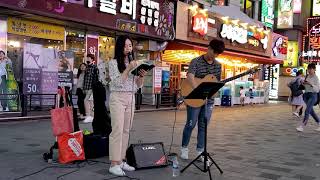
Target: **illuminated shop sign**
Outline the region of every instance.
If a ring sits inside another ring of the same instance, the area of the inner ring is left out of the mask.
[[[220,35],[222,38],[230,40],[232,42],[236,42],[240,44],[248,44],[258,48],[261,44],[261,46],[264,50],[268,48],[269,36],[270,31],[266,30],[262,28],[257,28],[253,26],[248,27],[247,23],[239,23],[239,20],[231,20],[230,23],[226,24],[222,24],[222,29],[221,27]]]
[[[289,67],[285,67],[287,68],[282,68],[281,67],[280,72],[282,76],[296,76],[296,74],[298,71],[302,71],[304,75],[305,70],[304,67],[295,67],[291,68]]]
[[[318,0],[313,0],[313,6],[311,7],[313,7],[312,11],[312,15],[315,16],[320,16],[320,1]]]
[[[199,9],[197,5],[195,6],[190,6],[189,8],[191,16],[192,26],[192,31],[198,33],[202,36],[206,35],[208,32],[208,24],[209,20],[208,13],[207,9]],[[210,19],[210,23],[215,23],[215,21],[214,19]],[[214,22],[211,21],[213,20]]]
[[[204,14],[200,13],[198,13],[192,17],[192,27],[193,31],[199,33],[200,35],[204,35],[207,34],[208,28],[208,16]]]
[[[160,7],[159,3],[154,1],[148,0],[140,0],[141,9],[139,10],[138,11],[140,16],[140,20],[141,24],[146,24],[151,26],[158,27],[159,23],[159,15]],[[119,1],[115,0],[86,0],[84,5],[91,9],[96,3],[98,11],[114,15],[117,15],[117,6]],[[134,21],[137,17],[137,0],[121,0],[120,14],[121,13],[130,15]],[[70,2],[74,0],[72,0],[60,0],[64,2]]]
[[[284,61],[283,66],[284,67],[294,67],[298,66],[298,55],[299,51],[298,46],[298,42],[296,41],[288,41],[287,54],[287,59]]]
[[[287,52],[288,42],[288,38],[284,36],[278,35],[280,34],[273,33],[272,36],[273,41],[272,46],[272,57],[277,59],[284,60],[287,58]]]
[[[318,17],[314,17],[316,18],[309,18],[307,21],[307,35],[304,36],[303,41],[303,47],[302,56],[305,62],[306,61],[320,61],[320,18]]]
[[[272,28],[274,23],[274,0],[262,0],[262,5],[261,20],[266,26]]]
[[[231,40],[233,42],[235,41],[241,44],[244,44],[248,42],[248,37],[247,39],[248,34],[247,30],[238,26],[235,26],[231,24],[223,24],[222,29],[220,33],[221,37],[224,38]]]
[[[278,19],[277,26],[279,29],[288,28],[292,28],[293,26],[293,0],[279,0],[278,9]]]

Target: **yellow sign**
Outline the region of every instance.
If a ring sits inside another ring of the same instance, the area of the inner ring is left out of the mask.
[[[312,15],[315,16],[320,16],[320,1],[318,0],[313,0],[313,6],[311,7],[313,7],[312,11]]]
[[[52,25],[41,23],[30,21],[12,18],[8,18],[8,33],[16,34],[26,36],[41,38],[45,39],[58,40],[62,40],[63,42],[65,35],[65,29],[64,27]]]
[[[284,62],[283,67],[297,67],[298,65],[298,43],[295,41],[288,41],[287,54],[287,58]]]

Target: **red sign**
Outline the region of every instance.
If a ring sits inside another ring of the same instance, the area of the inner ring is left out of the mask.
[[[87,38],[87,54],[93,54],[95,57],[94,61],[96,62],[97,65],[98,55],[98,43],[99,45],[98,37],[94,36],[92,36],[88,35]]]
[[[302,56],[304,61],[313,62],[320,62],[320,18],[318,17],[307,18],[307,35],[304,36],[303,49]]]
[[[193,31],[199,33],[201,35],[206,35],[208,30],[208,19],[207,15],[200,13],[197,14],[192,17],[192,27]]]

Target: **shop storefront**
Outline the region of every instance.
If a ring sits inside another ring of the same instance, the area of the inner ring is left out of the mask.
[[[0,41],[0,49],[4,51],[12,62],[12,73],[8,81],[13,81],[17,84],[7,90],[14,89],[12,92],[29,95],[31,94],[35,97],[40,94],[42,98],[38,98],[34,103],[38,105],[52,105],[52,101],[43,100],[43,94],[55,94],[58,85],[73,87],[76,82],[75,76],[77,73],[79,65],[83,62],[86,54],[94,54],[96,58],[95,61],[98,64],[104,61],[108,61],[114,57],[114,49],[117,36],[121,34],[130,34],[134,41],[134,48],[136,59],[141,60],[149,61],[156,64],[160,62],[160,52],[162,43],[171,39],[174,33],[172,23],[174,15],[174,3],[167,0],[139,1],[120,1],[108,3],[98,0],[87,1],[65,0],[39,1],[30,1],[23,3],[18,0],[4,0],[0,2]],[[156,73],[159,78],[159,73],[156,69],[152,72],[150,72],[146,78],[145,87],[141,90],[149,95],[151,100],[159,89],[159,81],[155,76]],[[8,109],[11,111],[20,111],[19,102],[17,102],[14,108]],[[15,100],[19,101],[19,97]]]
[[[250,23],[211,12],[208,10],[203,9],[180,2],[177,3],[176,28],[176,41],[169,44],[163,56],[163,60],[171,67],[177,66],[175,74],[172,71],[171,86],[171,90],[179,89],[180,82],[185,78],[188,63],[194,58],[206,52],[208,44],[212,38],[216,38],[225,42],[226,47],[226,51],[216,59],[222,64],[222,79],[226,79],[242,73],[254,67],[261,66],[264,64],[279,64],[283,61],[271,58],[271,31],[266,29],[258,24]],[[255,103],[263,103],[268,100],[269,82],[263,80],[261,70],[260,72],[243,76],[233,81],[228,82],[219,92],[219,96],[216,100],[216,105],[220,104],[220,100],[223,95],[231,96],[231,104],[239,104],[239,93],[241,85],[247,91],[252,88],[255,96]]]
[[[266,80],[270,82],[269,87],[269,98],[272,99],[278,99],[278,97],[283,91],[283,90],[287,91],[287,83],[285,82],[281,82],[285,79],[280,77],[285,76],[285,74],[282,67],[281,68],[279,64],[275,65],[265,65],[263,66],[263,70],[264,74],[263,75],[264,80]],[[272,34],[272,46],[271,44],[272,50],[272,58],[281,61],[283,61],[285,65],[288,53],[288,38],[279,34],[273,33]],[[292,63],[291,60],[290,63]],[[292,74],[291,71],[290,74]]]

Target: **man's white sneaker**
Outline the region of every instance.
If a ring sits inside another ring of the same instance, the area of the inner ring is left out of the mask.
[[[320,131],[320,126],[319,124],[318,128],[314,129],[317,131]]]
[[[297,131],[302,132],[303,132],[304,129],[303,126],[300,125],[300,126],[296,128]]]
[[[110,166],[109,170],[109,174],[110,173],[117,176],[125,176],[126,175],[124,171],[122,169],[120,165],[116,165],[114,166]]]
[[[91,116],[87,116],[83,122],[86,123],[92,123],[93,121],[93,117]]]
[[[121,166],[122,170],[129,171],[135,171],[135,168],[129,165],[125,162],[122,162],[120,165],[120,168]]]
[[[187,160],[188,158],[188,152],[189,152],[188,148],[183,148],[182,146],[181,151],[181,155],[179,156],[183,159]]]

